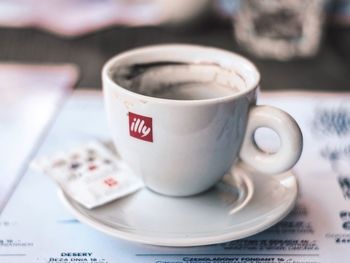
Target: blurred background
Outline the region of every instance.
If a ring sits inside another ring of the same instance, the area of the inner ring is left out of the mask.
[[[310,255],[310,262],[315,260],[315,256],[329,255],[328,262],[349,254],[341,240],[349,241],[349,229],[344,228],[349,218],[350,183],[350,0],[0,0],[0,217],[6,205],[6,217],[15,222],[0,220],[0,237],[13,232],[3,244],[5,257],[11,254],[10,246],[35,241],[34,250],[29,253],[30,246],[19,246],[21,259],[26,260],[25,253],[42,260],[52,257],[51,251],[66,251],[70,240],[81,248],[85,241],[77,242],[78,232],[72,231],[76,221],[61,214],[55,218],[60,212],[51,198],[53,189],[40,177],[28,170],[32,159],[68,149],[91,140],[104,140],[109,138],[101,96],[101,70],[104,63],[115,54],[134,48],[149,45],[168,43],[184,43],[214,46],[241,54],[254,62],[261,73],[261,91],[307,91],[311,93],[287,92],[265,93],[261,98],[263,103],[276,106],[288,112],[297,120],[303,132],[304,144],[303,155],[295,171],[301,181],[302,198],[292,217],[267,234],[269,238],[292,244],[298,262],[307,260],[301,255]],[[259,146],[273,151],[279,136],[268,129],[261,128],[255,133]],[[97,242],[83,234],[83,238],[92,244],[94,254],[105,255],[95,251]],[[21,181],[21,188],[14,192],[23,175],[29,176],[29,180]],[[60,232],[55,241],[51,243],[54,229]],[[101,244],[108,250],[111,246],[108,238],[108,245]],[[319,237],[322,250],[318,251]],[[8,202],[13,192],[15,197]],[[63,228],[56,228],[58,222]],[[328,92],[319,94],[315,91]],[[37,256],[33,251],[40,252]]]
[[[79,70],[79,78],[76,88],[101,88],[100,72],[105,60],[122,51],[141,46],[164,43],[188,43],[215,46],[245,55],[255,62],[262,74],[262,90],[319,90],[342,91],[350,90],[350,0],[186,0],[52,0],[48,1],[32,0],[0,0],[0,63],[52,64],[69,63],[76,65]]]

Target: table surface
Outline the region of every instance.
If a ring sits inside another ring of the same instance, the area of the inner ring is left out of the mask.
[[[261,95],[262,103],[278,107],[290,113],[300,125],[304,138],[304,146],[303,155],[293,170],[298,179],[300,193],[295,210],[280,223],[258,234],[244,239],[212,246],[181,248],[147,246],[111,237],[87,225],[78,222],[62,205],[57,195],[57,187],[50,178],[32,169],[26,169],[23,177],[10,198],[0,216],[0,262],[12,263],[74,261],[109,263],[120,262],[205,262],[201,258],[217,258],[206,262],[252,262],[247,258],[260,258],[256,262],[349,262],[349,235],[348,223],[350,219],[349,203],[350,193],[349,155],[350,143],[350,113],[349,94],[290,92],[266,92]],[[34,159],[44,156],[52,156],[55,152],[68,150],[75,146],[94,140],[106,141],[110,139],[105,117],[101,92],[80,90],[74,92],[63,105],[53,123],[39,144]],[[121,225],[127,229],[130,223],[152,218],[152,212],[135,215],[135,211],[130,205],[129,209],[121,210],[121,214],[130,214],[133,219]],[[156,224],[166,224],[171,217],[166,213],[155,220]],[[268,195],[277,193],[266,189],[266,194],[256,207],[259,212]],[[260,139],[272,146],[277,141],[266,134]],[[208,231],[209,235],[214,236],[218,233]],[[231,221],[236,220],[237,212]],[[171,233],[175,228],[169,227]],[[220,222],[214,219],[211,223]],[[97,260],[89,260],[90,256]],[[254,191],[253,198],[257,196]]]
[[[114,27],[76,38],[64,38],[36,29],[14,29],[0,28],[0,61],[4,62],[11,61],[29,63],[64,63],[68,62],[77,64],[81,71],[81,78],[77,85],[78,88],[101,88],[100,73],[102,66],[106,60],[115,54],[131,48],[147,45],[165,43],[190,43],[214,46],[237,52],[247,56],[255,62],[262,74],[262,90],[317,90],[340,91],[350,90],[349,78],[350,72],[350,29],[330,28],[325,31],[321,50],[315,57],[308,59],[300,59],[288,62],[281,62],[269,60],[261,60],[252,58],[238,47],[232,36],[232,30],[229,26],[213,24],[209,23],[186,31],[177,28],[145,27],[132,28],[122,27]]]

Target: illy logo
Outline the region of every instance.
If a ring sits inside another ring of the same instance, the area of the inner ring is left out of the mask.
[[[128,113],[129,117],[129,130],[130,136],[131,136],[135,138],[150,142],[153,142],[152,120],[152,118],[140,115],[130,112]]]

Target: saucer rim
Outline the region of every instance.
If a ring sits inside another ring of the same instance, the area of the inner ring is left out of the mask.
[[[106,225],[97,222],[78,211],[70,201],[74,201],[69,198],[61,189],[58,190],[58,194],[61,201],[71,214],[82,223],[87,225],[110,236],[129,241],[143,244],[167,247],[186,247],[210,245],[232,241],[248,237],[261,232],[272,226],[287,216],[294,207],[297,199],[298,187],[297,179],[291,170],[290,170],[282,174],[288,175],[278,179],[278,176],[273,176],[281,183],[286,178],[293,178],[293,185],[289,188],[293,190],[294,194],[286,206],[275,208],[268,212],[274,215],[270,217],[263,222],[252,227],[243,229],[239,231],[216,235],[210,237],[180,238],[165,238],[142,236],[140,234],[128,233],[122,230]],[[244,169],[245,174],[243,175],[249,177],[250,172]],[[247,205],[249,205],[248,201]]]

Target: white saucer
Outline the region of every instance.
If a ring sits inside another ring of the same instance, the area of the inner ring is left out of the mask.
[[[214,244],[243,238],[258,233],[275,224],[287,215],[294,206],[298,192],[297,181],[294,175],[290,171],[273,177],[250,172],[239,163],[222,181],[210,190],[202,194],[184,198],[176,198],[159,195],[145,188],[129,196],[91,210],[86,209],[68,197],[64,193],[60,192],[61,199],[65,205],[77,219],[86,224],[111,236],[142,243],[163,246],[176,246],[181,247]],[[231,186],[232,182],[239,187]]]

